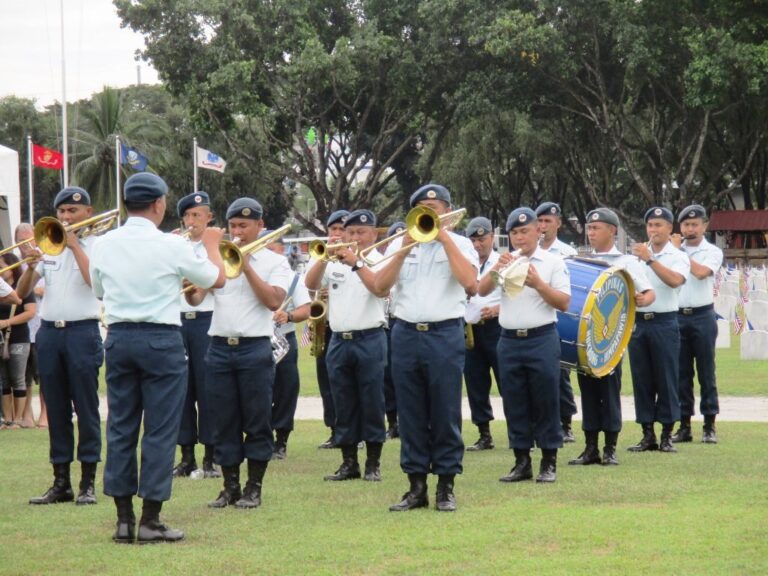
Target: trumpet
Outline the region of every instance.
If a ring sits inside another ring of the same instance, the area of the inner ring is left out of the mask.
[[[337,251],[342,248],[348,248],[357,253],[358,249],[357,242],[339,243],[330,244],[321,240],[314,240],[309,244],[308,251],[310,257],[316,260],[327,262],[339,261],[340,257]]]
[[[235,240],[222,240],[219,245],[219,251],[224,264],[225,274],[228,279],[232,279],[238,277],[242,272],[245,257],[265,248],[279,238],[285,235],[291,230],[291,226],[287,224],[244,246],[240,247]]]
[[[530,265],[528,258],[520,257],[521,250],[516,250],[510,254],[517,258],[498,271],[491,271],[490,274],[492,279],[502,290],[509,298],[513,298],[521,292],[525,284],[529,265]]]
[[[408,251],[417,244],[429,242],[436,239],[441,228],[451,229],[458,225],[467,213],[465,207],[439,216],[436,211],[426,206],[420,205],[411,209],[406,216],[406,227],[403,231],[382,240],[360,251],[360,256],[368,265],[377,264],[395,255]],[[369,260],[368,256],[381,246],[389,243],[399,237],[403,237],[407,233],[414,241],[383,258],[375,262]]]
[[[108,231],[115,223],[119,214],[119,209],[114,209],[73,224],[67,225],[53,217],[44,217],[35,222],[33,237],[20,242],[0,251],[0,256],[34,240],[40,251],[49,256],[55,256],[60,254],[67,248],[67,234],[71,232],[78,232],[79,239],[99,235]],[[13,269],[34,260],[37,256],[30,256],[0,270],[0,273]]]

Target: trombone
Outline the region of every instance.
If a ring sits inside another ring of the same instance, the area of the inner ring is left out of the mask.
[[[67,234],[71,232],[79,232],[80,239],[101,234],[109,230],[115,223],[119,214],[119,209],[114,209],[89,218],[74,224],[66,225],[54,217],[42,217],[35,223],[33,237],[27,239],[0,251],[0,256],[34,240],[40,251],[49,256],[55,256],[60,254],[67,248]],[[30,256],[0,270],[0,273],[10,270],[34,260],[38,256]]]
[[[309,256],[313,259],[326,262],[339,261],[340,257],[337,252],[338,249],[344,248],[348,248],[357,253],[358,251],[358,247],[357,242],[339,243],[332,244],[319,240],[313,240],[309,245],[308,250]]]
[[[265,248],[270,244],[286,234],[291,230],[291,225],[287,224],[242,247],[239,246],[239,241],[233,240],[222,240],[219,245],[219,250],[224,266],[225,274],[228,279],[233,279],[237,277],[241,274],[245,257]]]
[[[378,242],[360,251],[360,257],[369,265],[378,264],[395,255],[408,251],[417,244],[430,242],[436,239],[441,228],[453,228],[460,223],[466,213],[466,208],[461,208],[439,216],[436,211],[426,206],[420,205],[411,209],[406,216],[406,229]],[[383,258],[374,262],[367,257],[375,250],[399,237],[403,237],[407,232],[414,241]]]

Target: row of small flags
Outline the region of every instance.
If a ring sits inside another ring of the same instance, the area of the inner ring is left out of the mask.
[[[727,268],[722,268],[716,273],[714,281],[714,296],[719,295],[722,283],[731,275],[738,275],[739,290],[739,294],[732,312],[732,316],[730,320],[733,335],[740,335],[747,331],[754,330],[754,327],[747,317],[745,305],[749,302],[749,291],[757,289],[755,278],[759,278],[762,275],[766,280],[766,284],[768,284],[768,269],[764,266],[761,268],[752,268],[745,266],[730,266]]]

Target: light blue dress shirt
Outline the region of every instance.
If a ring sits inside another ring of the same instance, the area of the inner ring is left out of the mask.
[[[691,273],[688,277],[679,294],[679,308],[692,308],[710,305],[714,303],[714,276],[721,267],[723,260],[723,253],[721,249],[710,243],[703,238],[698,246],[688,246],[684,241],[682,249],[691,260],[708,268],[714,272],[703,279],[698,279]]]
[[[646,307],[638,307],[637,312],[655,312],[659,313],[672,312],[677,312],[679,307],[678,298],[681,287],[673,288],[664,283],[657,275],[651,266],[646,263],[648,278],[655,292],[656,298],[654,302]],[[653,254],[654,258],[662,265],[680,274],[685,278],[688,278],[690,267],[689,257],[669,241],[660,252]]]

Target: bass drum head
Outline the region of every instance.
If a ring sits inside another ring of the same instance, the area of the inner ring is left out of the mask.
[[[621,362],[623,354],[627,347],[633,330],[635,318],[635,291],[634,284],[630,276],[625,270],[615,267],[610,267],[601,273],[594,283],[585,303],[579,327],[578,341],[584,345],[578,348],[579,368],[594,377],[601,377],[610,373]]]

